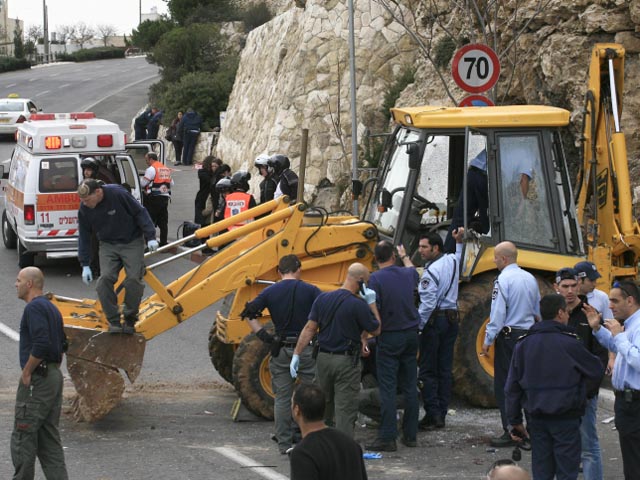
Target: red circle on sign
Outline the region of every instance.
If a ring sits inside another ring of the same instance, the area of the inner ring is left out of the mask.
[[[478,93],[486,91],[493,87],[499,78],[500,72],[500,65],[499,60],[496,54],[490,47],[480,44],[470,44],[464,46],[458,50],[454,56],[452,63],[452,73],[455,83],[462,89],[471,93]],[[465,64],[461,66],[461,62]]]
[[[467,107],[474,106],[478,107],[489,106],[496,106],[488,97],[481,95],[470,95],[460,100],[458,107]]]

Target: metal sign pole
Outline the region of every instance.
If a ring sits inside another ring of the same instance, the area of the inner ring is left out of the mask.
[[[357,122],[356,99],[355,61],[354,18],[354,7],[353,0],[348,0],[349,20],[349,44],[350,88],[351,116],[351,123],[352,169],[352,181],[358,180],[357,135]],[[358,205],[358,199],[354,194],[353,203],[353,213],[359,216]]]

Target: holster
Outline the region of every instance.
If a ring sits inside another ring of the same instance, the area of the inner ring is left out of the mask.
[[[46,362],[42,362],[34,369],[33,374],[43,377],[47,377],[48,371],[48,366]]]
[[[272,357],[277,357],[279,354],[282,347],[282,340],[281,335],[277,334],[273,336],[273,341],[270,348],[270,352]]]
[[[312,357],[312,359],[316,359],[318,355],[320,346],[318,341],[316,337],[313,342]]]

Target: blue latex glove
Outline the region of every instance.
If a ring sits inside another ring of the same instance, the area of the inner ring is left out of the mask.
[[[290,373],[292,378],[297,378],[297,373],[300,361],[300,358],[298,354],[293,354],[290,365]]]
[[[159,244],[157,240],[153,239],[155,240],[152,240],[148,241],[147,246],[150,252],[154,252],[159,248]]]
[[[360,297],[362,298],[370,305],[376,302],[376,293],[374,290],[364,286],[364,295],[361,291],[360,293]]]
[[[82,281],[87,285],[89,285],[93,280],[93,276],[91,270],[89,266],[85,266],[83,267],[82,268]]]

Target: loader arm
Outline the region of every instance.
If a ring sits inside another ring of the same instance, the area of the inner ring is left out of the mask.
[[[377,233],[376,227],[353,216],[305,216],[308,207],[303,203],[289,205],[287,197],[282,197],[225,220],[198,230],[195,234],[161,248],[160,253],[193,238],[206,238],[240,221],[268,212],[267,216],[211,238],[205,244],[147,266],[144,279],[155,293],[141,302],[135,336],[107,334],[108,323],[97,300],[81,300],[52,295],[52,299],[62,312],[71,347],[67,353],[69,371],[79,396],[75,415],[87,421],[94,421],[105,415],[117,404],[124,389],[124,380],[117,370],[123,369],[132,383],[139,374],[146,341],[178,325],[228,295],[235,293],[235,304],[249,300],[264,286],[256,280],[276,280],[278,259],[286,254],[297,254],[301,260],[305,279],[325,289],[337,288],[351,262],[358,261],[371,266]],[[217,253],[167,285],[160,281],[154,271],[166,263],[206,247],[224,247]]]
[[[593,47],[589,71],[589,81],[585,104],[583,131],[583,159],[576,207],[579,222],[583,227],[590,260],[596,264],[602,276],[601,283],[607,290],[615,277],[636,275],[638,259],[640,252],[640,231],[636,220],[633,215],[630,178],[625,139],[620,120],[623,102],[624,63],[625,49],[619,44],[598,44]]]

